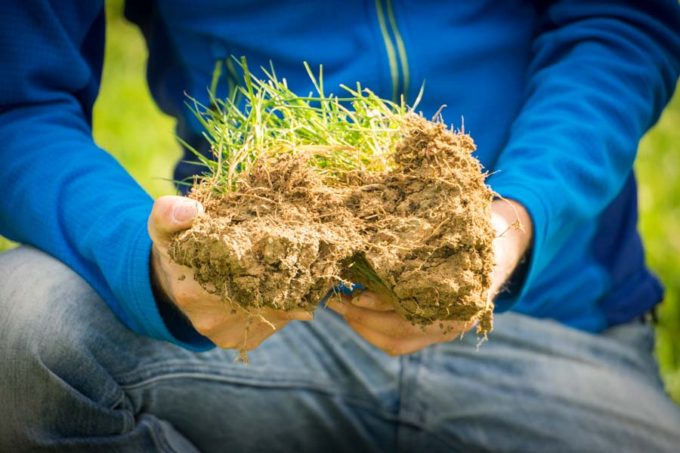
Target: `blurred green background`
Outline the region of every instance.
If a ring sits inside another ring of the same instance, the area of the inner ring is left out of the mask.
[[[145,83],[145,69],[146,49],[138,29],[122,19],[122,0],[107,1],[108,25],[105,63],[101,92],[94,110],[94,136],[98,144],[111,152],[154,197],[175,192],[170,180],[173,165],[180,155],[179,148],[174,139],[174,121],[160,112],[152,101]],[[648,263],[662,279],[667,289],[666,298],[660,309],[660,323],[657,329],[657,354],[664,380],[668,390],[676,401],[680,403],[680,93],[678,93],[656,126],[642,141],[638,160],[636,165],[640,183],[641,229],[647,249]],[[12,247],[11,243],[0,236],[0,250]]]

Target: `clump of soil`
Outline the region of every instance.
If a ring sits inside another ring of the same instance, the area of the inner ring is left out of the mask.
[[[478,332],[485,334],[492,329],[492,308],[487,298],[493,264],[492,243],[495,233],[490,223],[490,207],[493,194],[486,186],[480,164],[471,154],[476,147],[468,135],[454,132],[442,125],[412,114],[405,118],[402,137],[392,157],[394,161],[391,169],[381,173],[353,171],[332,178],[307,164],[314,154],[303,150],[275,154],[259,160],[249,172],[238,178],[236,190],[216,197],[208,179],[195,186],[190,196],[205,205],[206,214],[197,219],[192,227],[174,238],[169,250],[172,260],[194,269],[197,280],[208,291],[250,310],[267,307],[283,310],[303,309],[312,311],[331,288],[342,282],[356,282],[390,300],[399,313],[413,323],[425,325],[444,320],[479,321]]]

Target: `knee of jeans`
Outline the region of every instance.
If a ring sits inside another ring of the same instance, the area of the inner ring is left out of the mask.
[[[81,421],[97,413],[95,408],[112,409],[124,403],[124,393],[112,376],[105,360],[105,354],[113,354],[121,349],[115,347],[116,339],[101,331],[104,324],[111,326],[115,318],[98,296],[78,275],[60,262],[37,250],[27,247],[22,247],[0,255],[0,387],[0,403],[3,413],[12,414],[11,418],[0,423],[0,451],[7,441],[23,445],[34,432],[46,432],[75,429],[71,424],[78,414]]]
[[[0,380],[10,385],[14,382],[20,388],[25,373],[39,372],[35,368],[46,368],[59,374],[60,369],[74,364],[88,347],[86,333],[92,314],[82,309],[94,304],[98,299],[96,293],[76,274],[61,262],[33,248],[21,247],[0,255],[0,330],[2,337],[0,344],[0,363],[11,363],[13,366],[0,366]]]
[[[107,337],[101,325],[113,325],[115,318],[91,287],[69,268],[55,259],[37,250],[27,247],[21,247],[0,255],[0,331],[3,337],[0,346],[0,384],[0,407],[7,408],[33,399],[46,398],[46,394],[73,391],[98,403],[107,404],[119,398],[121,393],[102,365],[102,351],[120,349],[115,347],[116,339]]]
[[[66,328],[63,317],[76,313],[69,306],[78,303],[78,299],[92,292],[91,288],[76,274],[61,262],[44,253],[29,247],[21,247],[0,255],[0,313],[0,325],[4,334],[38,337],[46,335],[54,335],[55,331]]]

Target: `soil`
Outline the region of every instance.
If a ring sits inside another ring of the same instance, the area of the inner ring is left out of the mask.
[[[207,213],[195,221],[192,228],[176,236],[170,245],[170,255],[176,262],[193,268],[198,281],[207,291],[255,312],[263,306],[286,311],[300,309],[313,311],[329,290],[340,283],[358,282],[392,302],[400,315],[416,324],[426,325],[443,320],[478,321],[478,333],[486,334],[492,327],[492,305],[486,300],[493,263],[492,243],[495,233],[490,223],[490,209],[493,193],[485,184],[481,164],[472,156],[475,146],[471,137],[411,114],[404,123],[403,136],[395,151],[393,170],[383,173],[350,172],[331,179],[308,164],[313,152],[285,153],[259,160],[251,172],[242,175],[235,191],[216,197],[209,178],[196,185],[189,196],[204,204]]]

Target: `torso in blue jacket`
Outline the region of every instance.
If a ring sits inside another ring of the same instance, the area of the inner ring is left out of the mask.
[[[478,146],[476,155],[491,174],[487,183],[502,196],[517,200],[527,208],[534,224],[534,240],[527,260],[498,301],[498,310],[511,309],[535,316],[555,319],[577,328],[594,332],[638,316],[660,301],[663,290],[646,268],[638,232],[635,183],[631,169],[640,137],[654,123],[672,93],[680,68],[680,11],[676,1],[629,2],[577,1],[532,2],[519,0],[452,2],[393,0],[333,2],[181,0],[159,0],[155,2],[129,2],[126,15],[143,29],[150,51],[148,79],[153,96],[162,109],[178,118],[178,135],[205,152],[200,126],[185,106],[185,93],[205,101],[215,61],[245,55],[251,68],[272,65],[298,94],[314,91],[301,62],[323,67],[326,86],[340,93],[339,84],[353,85],[358,81],[386,99],[404,97],[412,103],[424,83],[426,89],[418,110],[430,117],[444,105],[444,119],[470,133]],[[177,342],[161,326],[147,327],[161,321],[142,296],[130,305],[125,295],[138,289],[149,300],[148,283],[125,275],[106,277],[111,260],[135,260],[149,243],[142,238],[137,250],[120,250],[120,256],[93,259],[77,247],[60,247],[55,253],[86,277],[128,325],[143,333]],[[67,1],[56,16],[43,18],[53,28],[55,20],[69,29],[81,57],[72,49],[64,62],[80,58],[96,77],[102,46],[82,46],[83,39],[101,39],[95,30],[103,26],[99,10]],[[85,118],[95,97],[73,83],[52,83],[82,106]],[[46,248],[18,220],[3,220],[0,225],[4,234]],[[180,162],[174,176],[180,181],[201,169]],[[28,87],[23,102],[35,102],[40,87]],[[66,232],[62,241],[78,241]],[[59,80],[56,69],[49,77]]]

